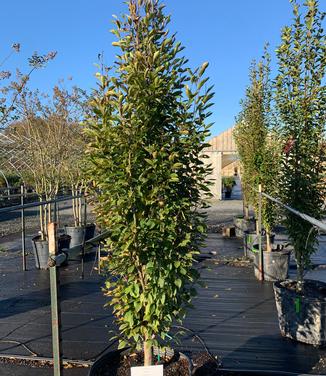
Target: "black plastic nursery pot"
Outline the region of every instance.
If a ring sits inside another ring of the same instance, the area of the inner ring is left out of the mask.
[[[66,234],[63,234],[58,237],[58,251],[60,252],[64,249],[69,249],[71,240],[71,236]]]
[[[264,281],[270,281],[274,282],[275,281],[285,280],[288,276],[290,256],[291,251],[287,250],[283,250],[279,251],[273,250],[270,253],[264,250],[263,253]],[[254,264],[254,270],[255,276],[258,280],[260,279],[259,258],[260,257],[259,252],[259,246],[254,244],[254,249],[257,251],[253,254],[255,255]]]
[[[116,375],[117,371],[121,365],[121,360],[125,357],[131,354],[131,350],[127,348],[128,349],[117,350],[104,352],[101,356],[97,358],[90,369],[88,376],[93,376]],[[186,364],[186,369],[190,376],[191,376],[192,372],[192,364],[190,359],[185,355],[181,353],[176,353],[173,357],[175,356],[177,360],[182,359]],[[130,375],[130,368],[129,370],[125,370],[126,374]]]
[[[235,216],[233,220],[235,228],[236,237],[240,237],[239,238],[243,237],[245,232],[248,231],[250,232],[255,231],[256,223],[255,225],[255,221],[253,218],[247,219],[243,217],[245,216]]]
[[[232,195],[232,190],[226,190],[224,193],[224,198],[226,199],[230,199]]]
[[[287,280],[285,281],[279,281],[274,283],[274,290],[280,329],[282,335],[297,341],[317,346],[326,346],[326,283],[320,281],[310,280],[305,280],[302,292],[296,291],[297,281]]]
[[[65,233],[71,237],[70,248],[74,247],[83,243],[85,234],[85,227],[81,226],[73,227],[75,226],[65,226]]]
[[[49,245],[47,240],[41,240],[41,237],[42,236],[38,235],[32,238],[32,240],[33,252],[35,261],[35,265],[37,269],[41,269],[44,270],[48,269],[49,248]]]
[[[49,247],[48,240],[41,240],[41,236],[38,235],[32,238],[32,245],[36,268],[44,270],[48,269]],[[58,237],[57,243],[58,241],[58,250],[60,253],[64,249],[69,249],[71,237],[65,234],[63,234]]]
[[[90,223],[86,225],[85,232],[85,241],[89,240],[93,238],[95,234],[96,225],[94,223]]]

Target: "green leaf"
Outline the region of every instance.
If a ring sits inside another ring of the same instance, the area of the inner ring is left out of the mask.
[[[209,64],[208,62],[204,62],[201,67],[199,71],[198,76],[200,77],[204,74],[206,70],[209,65]]]
[[[174,282],[174,283],[177,287],[181,288],[182,283],[181,279],[176,279]]]
[[[156,51],[153,56],[153,62],[155,62],[159,56],[160,55],[160,51]]]
[[[127,347],[127,342],[123,341],[125,340],[120,340],[119,342],[118,349],[125,349],[123,348]]]

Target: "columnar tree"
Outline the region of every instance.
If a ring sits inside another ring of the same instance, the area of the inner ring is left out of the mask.
[[[273,112],[271,104],[272,98],[272,93],[270,77],[270,56],[265,48],[265,54],[262,60],[258,64],[253,63],[250,69],[250,84],[246,90],[246,94],[245,98],[242,102],[242,109],[237,119],[237,124],[234,131],[234,135],[243,170],[242,173],[242,181],[244,189],[244,194],[247,202],[253,206],[257,215],[258,209],[258,185],[261,184],[265,193],[275,196],[277,191],[279,170],[280,154],[279,144],[275,128]],[[262,215],[263,225],[267,235],[267,250],[271,250],[270,234],[275,224],[276,216],[276,207],[264,197],[262,200]]]
[[[198,210],[208,189],[206,181],[208,171],[202,160],[206,139],[209,135],[209,125],[205,125],[212,96],[211,88],[206,88],[207,79],[202,78],[208,64],[204,63],[200,68],[193,71],[187,67],[187,60],[180,54],[183,49],[174,36],[169,34],[167,26],[171,18],[163,14],[163,7],[158,0],[129,0],[129,14],[114,21],[116,27],[113,32],[119,40],[113,44],[119,48],[113,72],[98,74],[99,90],[94,95],[93,105],[94,115],[89,121],[87,133],[91,139],[89,154],[92,165],[90,173],[96,189],[96,209],[99,224],[111,230],[107,244],[110,250],[106,263],[108,274],[105,290],[113,309],[120,331],[120,347],[130,344],[134,346],[144,344],[145,366],[152,363],[152,346],[166,340],[173,320],[182,318],[195,292],[193,286],[199,274],[193,267],[194,256],[198,253],[204,236],[205,228],[204,217]]]
[[[318,0],[308,0],[305,4],[305,15],[300,15],[300,6],[296,1],[292,1],[294,18],[293,24],[284,28],[282,32],[282,42],[277,51],[279,72],[276,81],[276,101],[281,121],[281,131],[286,141],[284,146],[283,161],[282,192],[285,203],[294,208],[318,219],[322,218],[325,195],[325,131],[326,91],[323,83],[326,63],[326,39],[321,25],[325,14],[318,10]],[[305,269],[309,267],[311,254],[315,251],[317,240],[317,231],[307,222],[289,212],[286,212],[286,225],[293,245],[298,268],[298,274],[299,288],[302,283]]]

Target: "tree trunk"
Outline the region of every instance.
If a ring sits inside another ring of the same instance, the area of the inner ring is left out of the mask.
[[[243,195],[243,211],[244,219],[249,220],[249,206],[246,198],[244,192]]]
[[[249,220],[249,208],[247,204],[244,204],[244,218],[247,220]]]
[[[272,250],[271,235],[270,231],[266,230],[266,250],[267,252],[271,252]]]
[[[151,341],[150,340],[146,340],[144,343],[144,366],[151,366],[153,362],[152,349]]]
[[[40,224],[41,240],[44,240],[45,236],[44,231],[44,212],[43,207],[41,204],[39,207]],[[39,197],[39,201],[41,202],[42,201],[42,197]]]

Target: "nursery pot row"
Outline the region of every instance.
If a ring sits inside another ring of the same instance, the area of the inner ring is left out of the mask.
[[[49,247],[49,242],[46,240],[42,240],[40,235],[38,235],[32,238],[32,244],[34,257],[35,261],[35,265],[37,269],[48,269]],[[68,249],[70,246],[71,237],[67,234],[63,234],[59,236],[58,241],[58,250],[59,252],[63,250],[64,249]]]
[[[65,226],[65,233],[70,236],[71,236],[71,240],[70,247],[74,247],[83,243],[84,239],[86,241],[94,237],[95,231],[95,223],[91,223],[86,225],[86,227],[82,226]]]
[[[74,247],[83,243],[85,236],[85,241],[86,241],[94,237],[95,231],[95,224],[87,224],[86,227],[65,227],[65,233],[58,237],[58,248],[59,252],[64,249],[68,249]],[[48,240],[41,240],[41,236],[39,235],[32,238],[33,253],[35,260],[35,265],[37,269],[48,269],[49,248]]]

